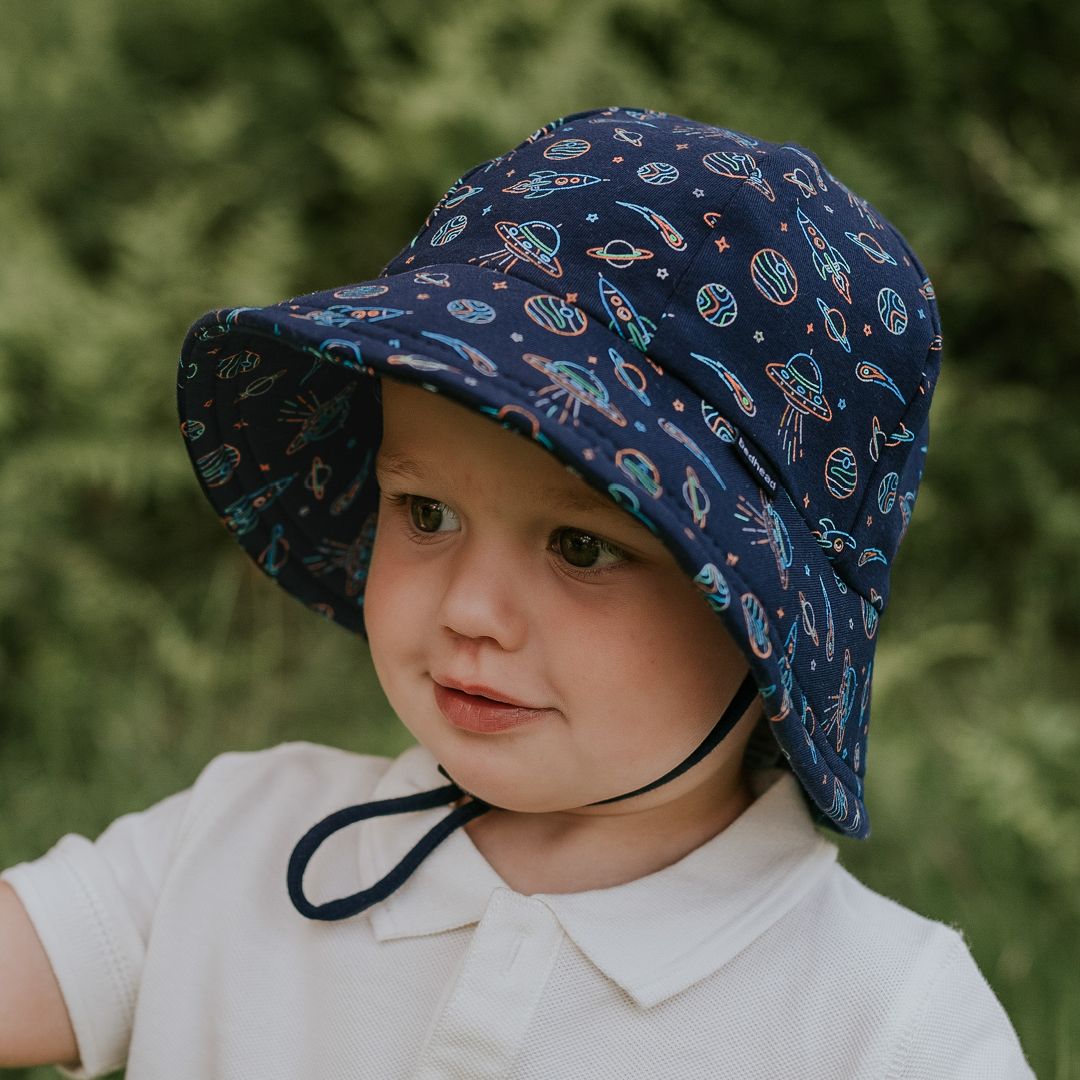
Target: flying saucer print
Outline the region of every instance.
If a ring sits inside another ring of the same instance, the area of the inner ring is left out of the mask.
[[[518,224],[511,221],[499,221],[494,226],[496,234],[505,243],[502,248],[482,255],[469,258],[469,262],[482,266],[492,266],[506,273],[511,273],[519,261],[524,261],[552,277],[561,278],[563,271],[557,255],[561,240],[557,227],[548,222],[535,220]]]
[[[771,381],[780,388],[786,401],[786,406],[781,418],[778,434],[783,434],[782,443],[789,463],[794,463],[797,457],[802,457],[802,417],[809,416],[828,423],[833,419],[832,409],[823,392],[821,371],[812,356],[802,352],[794,354],[786,363],[771,363],[766,365],[766,372]]]
[[[609,391],[602,381],[589,369],[568,361],[557,361],[532,353],[525,353],[522,360],[551,379],[551,384],[540,391],[535,399],[535,407],[551,418],[558,416],[558,424],[564,424],[571,416],[574,426],[578,425],[581,405],[591,408],[615,425],[625,428],[627,420],[620,410],[612,404]]]

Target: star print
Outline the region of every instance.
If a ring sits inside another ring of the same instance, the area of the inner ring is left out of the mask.
[[[780,222],[780,229],[783,233],[788,231],[788,222]]]
[[[782,620],[785,615],[783,607],[776,609],[776,617]]]
[[[827,212],[831,214],[835,211],[829,206],[825,204],[824,208]]]
[[[814,329],[813,322],[806,324],[806,334],[812,334]]]
[[[271,466],[268,464],[259,463],[259,467],[260,471],[265,472],[270,471]]]
[[[594,459],[596,454],[595,450],[591,448],[585,448],[583,451],[583,455],[586,460],[590,461]]]
[[[622,156],[617,156],[612,158],[612,163],[622,163],[624,160]]]
[[[675,399],[672,404],[674,409],[679,413],[683,412],[685,407],[683,402],[679,399]]]
[[[921,307],[918,311],[918,315],[921,321],[926,318],[925,312]]]
[[[816,659],[812,659],[811,662],[811,669],[812,671],[816,671]]]
[[[722,236],[717,240],[715,242],[720,252],[726,251],[731,246],[726,239],[726,236]]]
[[[803,504],[804,508],[808,508],[810,501],[808,493],[804,493]]]
[[[578,293],[574,292],[572,293],[568,293],[566,296],[567,301],[571,303],[575,303],[578,297]]]
[[[595,355],[591,355],[587,359],[588,363],[594,365],[599,361]]]
[[[498,281],[493,283],[493,289],[497,290],[500,289],[506,289],[508,284],[506,281]]]
[[[590,222],[594,222],[598,220],[598,215],[595,213],[590,213],[586,216],[586,220]]]
[[[668,270],[665,268],[659,268],[656,275],[658,278],[665,279],[668,277]]]
[[[853,629],[854,625],[853,618],[849,618],[849,623],[848,621],[849,629]]]
[[[511,333],[511,339],[516,342],[520,343],[523,339],[523,335],[518,332]]]
[[[866,519],[866,526],[869,527],[873,524],[873,519],[871,515],[868,515]]]
[[[415,260],[415,255],[409,255],[405,260],[406,265],[410,264]]]
[[[757,343],[761,343],[764,339],[764,333],[760,330],[756,330],[753,335],[754,339]]]
[[[731,553],[727,553],[726,560],[727,565],[731,566],[735,566],[739,560],[739,556]]]
[[[482,215],[486,215],[491,212],[493,206],[489,205],[482,209]]]
[[[864,324],[863,330],[864,336],[871,336],[872,332],[872,327],[868,324]]]
[[[419,300],[426,300],[430,298],[430,294],[425,293],[420,293],[415,297]]]
[[[704,196],[704,191],[699,188],[695,188],[692,193],[695,197],[699,198]]]
[[[808,564],[804,564],[804,571],[806,576],[809,577],[811,573],[810,568]]]
[[[838,409],[842,410],[846,409],[846,399],[840,398],[838,402]]]
[[[400,347],[400,339],[390,339],[388,343],[391,347],[397,348]]]
[[[506,174],[507,177],[511,177],[515,173],[515,169],[510,169]]]
[[[689,144],[676,144],[676,150],[684,150],[688,148]]]

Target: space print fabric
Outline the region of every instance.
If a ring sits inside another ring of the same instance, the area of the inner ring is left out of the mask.
[[[374,375],[421,383],[539,443],[662,539],[741,647],[755,675],[777,742],[823,820],[845,834],[864,837],[870,828],[862,796],[876,632],[888,601],[890,568],[911,519],[929,437],[929,405],[939,370],[941,338],[933,287],[907,243],[873,206],[839,182],[810,150],[647,109],[611,107],[560,118],[459,178],[378,278],[255,308],[223,308],[194,324],[183,346],[178,390],[182,432],[203,488],[224,524],[268,575],[309,606],[349,629],[363,634],[363,594],[379,496],[372,465],[381,434]]]

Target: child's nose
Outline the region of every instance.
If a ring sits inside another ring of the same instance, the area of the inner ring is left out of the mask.
[[[446,560],[446,575],[439,613],[442,623],[456,634],[470,638],[492,638],[505,650],[511,651],[521,647],[527,635],[530,595],[535,596],[537,591],[529,586],[529,571],[524,558],[514,556],[503,543],[495,541],[482,542],[474,538],[460,544],[452,559]]]

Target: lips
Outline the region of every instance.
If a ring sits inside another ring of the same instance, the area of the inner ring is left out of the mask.
[[[456,727],[471,732],[483,734],[493,734],[510,730],[535,721],[553,716],[552,710],[535,708],[513,704],[445,686],[436,681],[433,683],[435,703],[446,719]]]
[[[434,681],[443,687],[490,700],[496,703],[510,705],[522,708],[538,708],[493,688],[478,684],[472,684],[448,678],[435,678]]]

